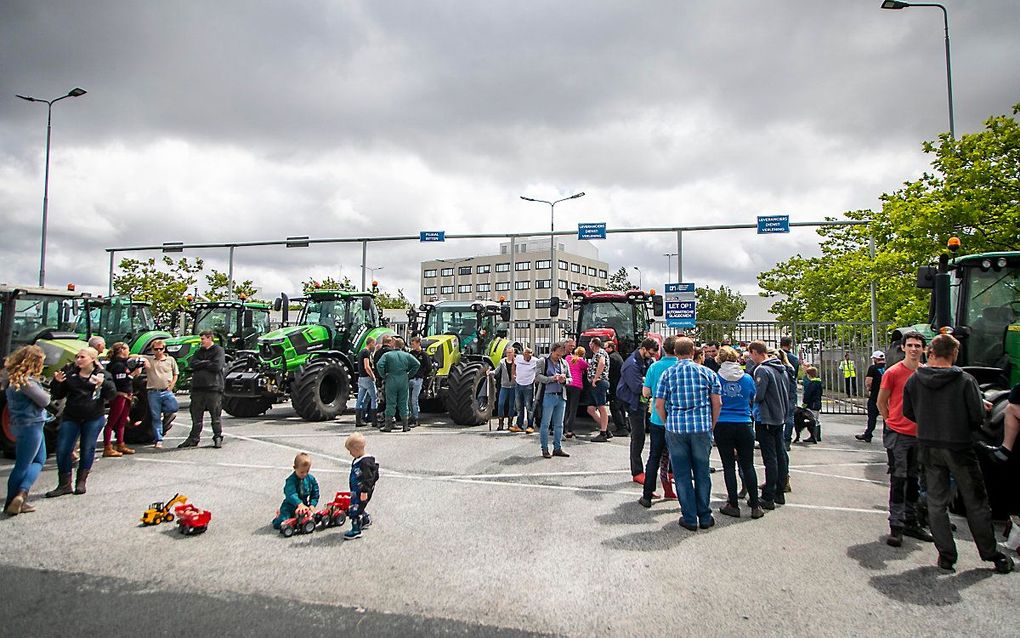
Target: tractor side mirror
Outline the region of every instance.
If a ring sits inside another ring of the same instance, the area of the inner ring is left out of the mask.
[[[370,312],[372,308],[372,303],[373,301],[371,297],[362,297],[361,304],[362,308],[366,313]]]
[[[500,307],[500,315],[501,321],[508,322],[511,317],[511,309],[509,304],[505,304]]]
[[[664,312],[664,303],[662,295],[653,295],[652,297],[653,315],[657,317],[663,316]]]
[[[245,328],[249,328],[253,327],[254,321],[254,314],[252,310],[249,309],[244,311],[242,321],[242,326]]]
[[[935,276],[937,272],[936,268],[932,266],[923,266],[918,269],[916,277],[916,287],[920,289],[933,289],[935,284]]]
[[[273,311],[280,312],[282,308],[282,298],[277,297],[274,301],[273,307]]]
[[[281,322],[283,326],[287,326],[289,323],[289,298],[285,293],[281,293],[281,296],[274,301],[274,309],[282,313]]]

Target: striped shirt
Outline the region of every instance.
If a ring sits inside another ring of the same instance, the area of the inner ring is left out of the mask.
[[[721,384],[717,374],[709,368],[696,364],[690,359],[680,359],[678,363],[664,372],[655,390],[654,397],[665,401],[666,422],[665,427],[667,431],[678,433],[710,432],[713,428],[711,395],[721,395]]]

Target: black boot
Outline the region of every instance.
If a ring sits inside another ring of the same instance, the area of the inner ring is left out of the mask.
[[[361,409],[356,409],[355,416],[355,424],[356,428],[358,427],[362,427],[365,425]]]
[[[86,493],[86,483],[90,470],[84,469],[79,469],[75,483],[74,494],[78,495],[82,495]]]
[[[886,540],[887,545],[894,547],[901,547],[903,540],[903,528],[898,526],[890,527],[890,534]]]
[[[73,493],[71,485],[71,473],[60,474],[58,485],[55,489],[50,491],[45,494],[46,498],[51,498]]]

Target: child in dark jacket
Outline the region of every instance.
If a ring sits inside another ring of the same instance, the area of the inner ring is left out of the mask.
[[[307,453],[301,452],[294,459],[294,472],[285,480],[284,493],[285,498],[279,509],[277,517],[271,522],[274,529],[279,529],[284,521],[315,507],[318,503],[320,495],[318,483],[314,476],[310,474],[311,460]]]
[[[810,411],[814,418],[815,424],[814,429],[811,433],[810,439],[806,442],[813,443],[817,443],[821,439],[820,416],[820,412],[822,405],[822,394],[823,388],[821,379],[818,376],[818,368],[809,365],[805,367],[805,373],[803,381],[803,406]]]
[[[379,474],[379,467],[374,457],[365,455],[366,439],[361,433],[355,432],[346,438],[345,447],[353,458],[349,480],[351,499],[348,514],[352,522],[352,529],[344,534],[345,539],[354,539],[360,537],[363,529],[371,525],[371,520],[365,509],[371,499]]]

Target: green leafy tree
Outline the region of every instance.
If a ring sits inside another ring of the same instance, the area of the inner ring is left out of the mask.
[[[721,285],[717,290],[707,287],[698,287],[695,292],[697,305],[697,325],[693,336],[703,341],[719,340],[726,336],[731,335],[736,331],[737,323],[746,308],[747,303],[739,293],[734,291],[725,285]]]
[[[331,276],[327,276],[321,279],[316,279],[310,278],[302,283],[302,290],[304,294],[308,294],[313,291],[319,289],[331,290],[354,291],[358,289],[346,275],[341,281]]]
[[[203,260],[197,259],[191,264],[186,257],[176,261],[165,255],[159,260],[152,258],[141,260],[126,258],[121,260],[119,267],[123,274],[114,275],[113,286],[116,294],[129,296],[134,299],[149,301],[152,305],[152,311],[157,325],[164,326],[170,323],[174,311],[187,307],[186,296],[190,287],[197,281],[196,274],[203,270]]]
[[[933,263],[952,235],[961,238],[964,253],[1020,249],[1020,127],[1015,116],[1020,112],[1020,104],[1013,107],[1013,116],[995,116],[988,119],[982,131],[953,140],[947,133],[922,145],[923,151],[933,155],[931,171],[891,193],[881,195],[881,209],[849,211],[844,215],[849,219],[869,221],[868,225],[820,227],[822,256],[809,258],[797,255],[760,274],[759,284],[764,293],[786,295],[771,308],[781,321],[870,321],[870,282],[876,282],[878,320],[908,326],[926,319],[929,293],[915,287],[916,268]],[[872,237],[876,245],[875,258],[870,255],[869,242]]]
[[[630,281],[627,267],[622,267],[608,278],[605,286],[601,287],[595,287],[596,290],[600,290],[611,291],[637,289],[636,285]]]
[[[228,275],[213,269],[210,274],[205,275],[207,285],[207,289],[204,296],[208,301],[219,301],[227,298],[228,288]],[[233,293],[236,299],[243,296],[247,300],[254,300],[258,290],[254,285],[252,280],[245,280],[239,283],[234,279],[233,286]]]
[[[376,300],[380,307],[384,309],[405,309],[411,306],[412,302],[407,299],[402,289],[398,289],[396,296],[381,292],[376,295]]]

